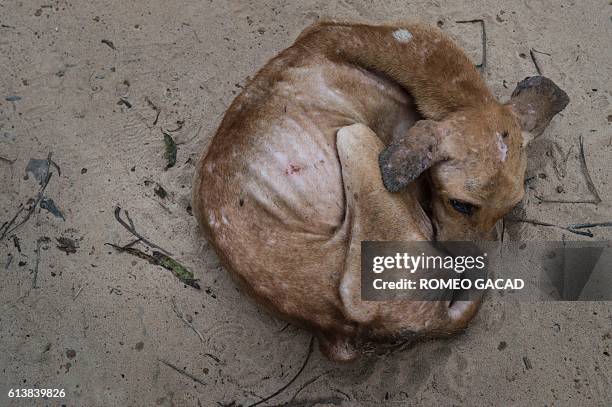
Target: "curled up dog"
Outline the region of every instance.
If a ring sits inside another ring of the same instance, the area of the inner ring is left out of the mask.
[[[227,269],[250,296],[273,313],[316,334],[322,351],[333,360],[350,361],[360,353],[356,345],[363,340],[383,340],[407,334],[449,334],[464,329],[479,307],[477,301],[456,302],[362,301],[360,294],[360,243],[364,240],[488,240],[497,221],[523,199],[527,144],[542,133],[553,117],[568,104],[567,95],[546,77],[532,77],[520,82],[507,103],[500,103],[494,98],[472,63],[447,35],[436,28],[418,24],[372,25],[328,22],[316,24],[303,32],[293,45],[268,62],[230,106],[200,163],[193,187],[193,207],[199,223]],[[421,203],[430,202],[426,212]]]

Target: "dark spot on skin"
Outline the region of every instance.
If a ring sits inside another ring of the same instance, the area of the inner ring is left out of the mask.
[[[87,168],[82,168],[81,170],[81,174],[83,174],[87,173]]]
[[[520,58],[524,59],[526,58],[526,54],[524,53],[520,53],[519,56]]]
[[[66,356],[70,359],[74,359],[76,356],[76,351],[72,349],[67,349],[66,352]]]
[[[139,351],[143,350],[144,346],[144,344],[141,340],[140,342],[136,343],[135,348],[138,352]]]
[[[301,171],[301,167],[299,165],[290,163],[288,167],[285,171],[286,175],[290,175],[295,174]]]

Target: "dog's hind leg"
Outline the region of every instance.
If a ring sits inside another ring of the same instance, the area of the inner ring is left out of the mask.
[[[378,163],[378,157],[384,146],[375,133],[368,127],[362,124],[356,124],[339,129],[337,135],[337,145],[342,171],[346,203],[345,222],[348,222],[349,246],[340,287],[340,296],[344,304],[347,317],[359,323],[366,324],[374,319],[382,303],[361,301],[361,242],[365,240],[378,241],[428,240],[426,234],[422,232],[421,224],[424,216],[418,203],[407,200],[400,194],[394,194],[387,191],[383,184]]]
[[[347,317],[361,326],[385,325],[384,330],[391,334],[403,331],[423,332],[433,330],[450,333],[464,328],[477,310],[479,301],[460,301],[452,305],[447,301],[414,302],[409,300],[399,301],[364,301],[361,297],[361,241],[419,241],[430,240],[428,219],[416,200],[402,194],[390,193],[383,184],[378,163],[378,157],[384,146],[375,133],[364,124],[356,124],[339,129],[337,136],[337,147],[342,169],[346,205],[345,222],[348,238],[348,249],[339,288],[339,294],[344,306],[344,311]]]

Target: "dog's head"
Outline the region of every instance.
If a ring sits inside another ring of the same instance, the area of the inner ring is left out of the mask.
[[[384,184],[389,191],[395,192],[405,187],[427,170],[431,188],[431,219],[436,231],[436,240],[489,240],[496,222],[520,202],[524,194],[524,179],[526,167],[526,147],[530,140],[541,134],[556,114],[563,110],[569,101],[567,95],[550,80],[544,77],[528,77],[517,85],[508,104],[500,104],[494,101],[489,104],[456,112],[440,122],[425,120],[416,123],[405,136],[395,140],[380,153],[379,161]]]

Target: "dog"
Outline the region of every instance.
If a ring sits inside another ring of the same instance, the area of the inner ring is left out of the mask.
[[[527,146],[568,103],[568,96],[550,80],[541,76],[528,78],[518,84],[507,104],[496,101],[471,61],[446,34],[437,28],[419,24],[376,25],[323,22],[307,28],[291,46],[267,63],[232,103],[198,165],[193,185],[193,213],[223,264],[252,298],[276,315],[317,334],[321,351],[333,361],[351,361],[359,355],[358,343],[407,335],[442,335],[462,331],[478,310],[478,301],[380,301],[361,301],[360,244],[363,240],[427,241],[436,240],[488,240],[496,222],[523,198]],[[430,202],[427,214],[421,205],[425,198]]]

